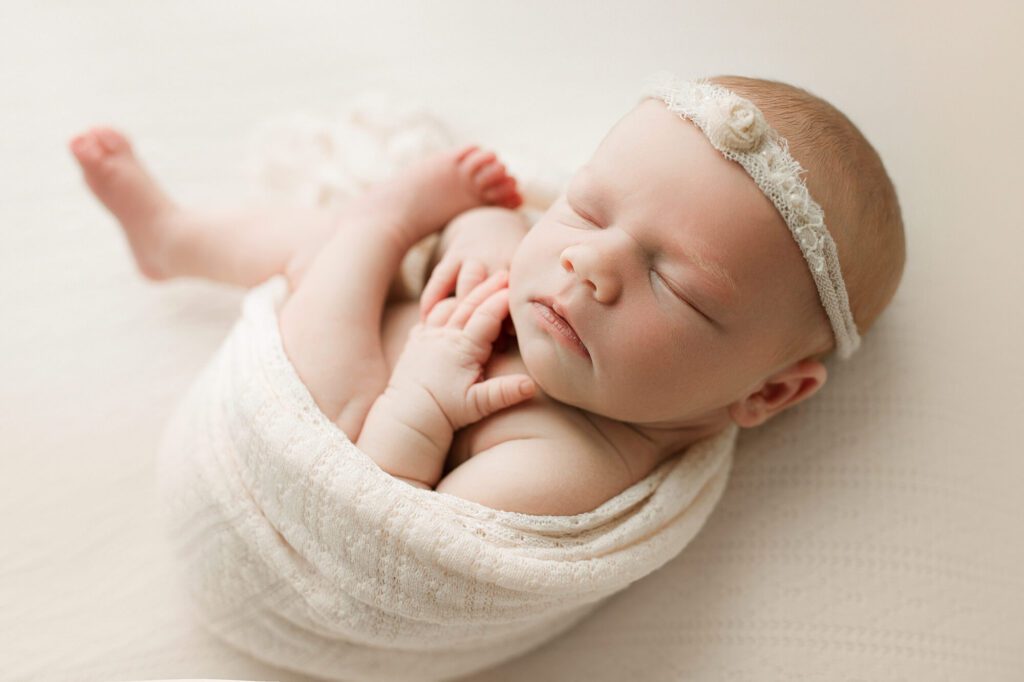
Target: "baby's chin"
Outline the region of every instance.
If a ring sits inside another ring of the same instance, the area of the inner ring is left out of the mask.
[[[554,340],[544,336],[543,332],[528,321],[515,324],[516,329],[518,350],[526,371],[544,393],[551,398],[560,402],[581,407],[580,403],[583,377],[579,376],[579,372],[557,354]]]

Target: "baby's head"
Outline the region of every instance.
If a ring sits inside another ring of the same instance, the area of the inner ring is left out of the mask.
[[[574,174],[566,190],[530,230],[516,251],[510,270],[510,308],[522,358],[530,374],[550,397],[593,413],[641,427],[676,430],[696,436],[717,432],[731,421],[742,427],[754,427],[819,391],[828,376],[822,360],[835,352],[837,339],[808,262],[779,209],[738,161],[728,159],[695,123],[672,111],[663,99],[647,97],[612,128],[589,161]],[[807,171],[802,177],[811,197],[824,210],[824,223],[834,242],[856,331],[864,335],[891,300],[901,279],[905,258],[903,226],[895,190],[875,150],[843,113],[808,92],[782,83],[738,77],[718,77],[707,80],[753,103],[788,145],[789,154]],[[545,311],[535,300],[543,299],[569,320],[587,351],[575,352],[540,321]],[[750,139],[724,143],[738,149]]]

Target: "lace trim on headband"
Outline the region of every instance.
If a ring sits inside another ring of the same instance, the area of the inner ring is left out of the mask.
[[[771,128],[756,105],[725,88],[704,80],[684,81],[667,72],[660,72],[645,79],[642,100],[649,97],[664,100],[669,110],[693,122],[725,157],[740,164],[775,206],[789,227],[806,260],[834,333],[839,358],[846,359],[859,348],[860,338],[850,308],[835,244],[824,223],[824,211],[811,197],[800,174],[806,172],[788,152],[788,141]]]

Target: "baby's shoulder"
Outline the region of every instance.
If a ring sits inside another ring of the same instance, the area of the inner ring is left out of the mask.
[[[610,454],[605,447],[569,429],[563,437],[549,435],[504,440],[478,452],[447,474],[436,486],[436,492],[449,494],[499,510],[535,515],[569,516],[592,511],[630,486],[632,481],[620,458]]]
[[[456,435],[445,476],[436,487],[437,492],[450,494],[497,509],[537,515],[572,515],[593,510],[631,485],[634,481],[629,468],[615,448],[602,438],[578,408],[561,404],[540,391],[531,400],[499,412],[463,430]],[[515,358],[487,371],[488,376],[523,372],[515,367]]]
[[[500,411],[457,432],[452,447],[457,464],[508,441],[535,440],[545,442],[555,442],[593,450],[603,449],[604,443],[594,437],[595,431],[579,409],[552,399],[538,384],[535,395],[531,399]],[[515,345],[506,352],[493,355],[484,369],[484,380],[506,375],[525,375],[529,374]]]

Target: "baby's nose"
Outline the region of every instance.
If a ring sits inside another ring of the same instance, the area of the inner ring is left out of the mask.
[[[603,303],[611,303],[618,297],[620,285],[614,263],[607,263],[607,259],[596,253],[586,253],[581,249],[571,253],[567,250],[562,254],[561,261],[562,266],[567,272],[575,274],[577,279],[584,285],[591,289],[595,298]]]
[[[575,263],[568,253],[563,253],[561,260],[561,264],[564,270],[569,273],[574,274],[585,284],[587,284],[593,288],[596,285],[582,272],[578,271]],[[574,256],[575,258],[579,258],[578,256]]]

